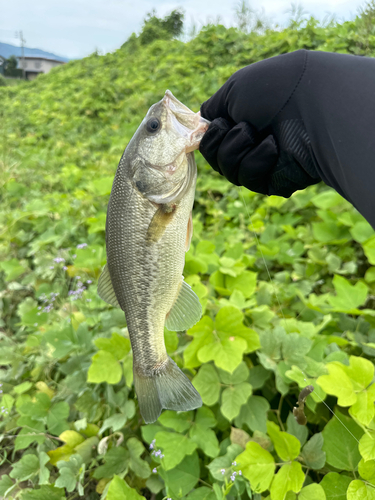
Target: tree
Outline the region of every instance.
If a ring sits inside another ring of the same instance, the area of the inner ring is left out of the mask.
[[[4,75],[10,77],[22,77],[22,70],[17,68],[18,63],[17,58],[13,55],[12,54],[5,62],[4,67],[5,65],[4,71]]]
[[[157,39],[169,40],[177,37],[181,35],[183,30],[183,25],[184,13],[178,9],[173,10],[170,14],[162,18],[157,17],[155,9],[153,11],[147,14],[143,24],[142,31],[138,37],[133,33],[122,47],[128,46],[126,47],[133,49],[137,46],[138,42],[142,45],[146,45]]]

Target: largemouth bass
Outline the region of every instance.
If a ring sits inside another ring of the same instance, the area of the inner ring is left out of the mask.
[[[182,275],[186,252],[189,247],[192,234],[192,212],[197,172],[193,151],[198,148],[201,139],[209,123],[177,100],[169,90],[162,100],[152,106],[126,148],[119,164],[113,184],[107,211],[106,228],[107,263],[99,280],[98,293],[103,300],[122,309],[125,314],[133,352],[134,383],[141,413],[146,423],[154,422],[159,416],[163,408],[181,411],[192,410],[202,405],[201,397],[186,376],[167,354],[164,341],[164,326],[171,330],[180,331],[188,329],[200,319],[202,312],[198,297],[184,281]]]

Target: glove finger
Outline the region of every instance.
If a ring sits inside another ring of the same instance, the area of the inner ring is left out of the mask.
[[[211,122],[200,143],[199,150],[203,156],[213,169],[217,171],[222,174],[217,161],[217,156],[218,150],[223,140],[231,128],[231,124],[223,118],[217,118]]]
[[[257,146],[246,155],[241,162],[238,173],[238,182],[245,187],[252,191],[264,194],[269,194],[270,182],[271,174],[278,161],[278,150],[274,139],[272,135],[269,135]]]
[[[260,136],[256,129],[250,124],[246,122],[241,122],[231,129],[225,137],[220,146],[217,159],[219,167],[228,180],[234,184],[239,185],[243,185],[258,192],[263,192],[265,189],[263,179],[267,178],[268,174],[274,167],[276,163],[278,155],[276,144],[272,136],[268,136],[262,141]],[[255,183],[258,179],[262,187],[257,186]],[[248,186],[252,183],[256,189]]]

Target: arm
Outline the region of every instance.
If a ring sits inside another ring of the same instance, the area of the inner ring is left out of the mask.
[[[372,193],[375,182],[375,77],[375,60],[363,57],[302,50],[268,59],[251,65],[235,73],[201,108],[202,116],[213,121],[201,143],[200,150],[212,166],[234,183],[264,194],[276,194],[288,197],[296,190],[323,180],[348,200],[375,226],[375,198]]]

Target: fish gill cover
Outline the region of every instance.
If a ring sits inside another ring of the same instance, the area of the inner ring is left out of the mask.
[[[165,410],[154,425],[143,424],[134,393],[130,345],[123,312],[104,303],[96,294],[98,277],[106,261],[104,233],[108,199],[119,158],[150,105],[160,100],[167,88],[194,112],[239,67],[277,54],[303,48],[375,55],[375,39],[363,16],[353,21],[323,26],[313,18],[285,29],[246,33],[210,24],[189,42],[158,40],[144,45],[134,36],[117,52],[71,62],[31,81],[0,89],[0,290],[0,391],[1,398],[0,497],[42,500],[83,497],[91,499],[185,498],[189,500],[234,498],[311,499],[375,498],[374,358],[375,354],[375,234],[365,220],[336,193],[320,183],[288,198],[266,197],[238,189],[212,171],[199,154],[193,237],[184,271],[185,280],[200,298],[204,317],[187,332],[164,331],[167,352],[200,392],[204,405],[196,411],[181,413]],[[300,391],[309,384],[315,388],[305,401],[306,426],[299,426],[292,413]],[[274,282],[269,281],[264,259]]]

